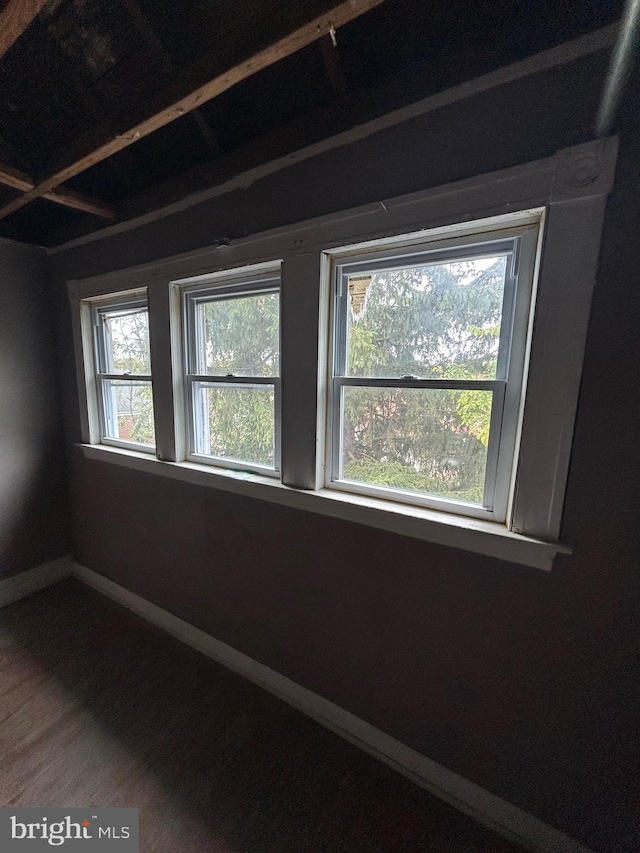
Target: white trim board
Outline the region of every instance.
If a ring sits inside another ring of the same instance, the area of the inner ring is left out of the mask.
[[[75,567],[70,554],[31,569],[14,576],[0,580],[0,608],[8,605],[47,587],[51,586],[63,579],[72,575]]]
[[[588,848],[530,814],[430,759],[345,710],[222,642],[165,610],[88,568],[74,562],[73,575],[87,585],[124,606],[151,623],[286,702],[349,742],[391,767],[435,796],[511,841],[537,853],[591,853]]]
[[[348,130],[241,173],[215,186],[193,193],[178,201],[128,220],[111,225],[47,250],[47,255],[54,255],[85,244],[131,230],[182,211],[202,202],[238,189],[246,189],[260,179],[300,162],[308,160],[328,151],[357,142],[381,131],[454,103],[608,48],[614,45],[619,27],[618,23],[609,25],[486,74],[450,88],[366,122]]]

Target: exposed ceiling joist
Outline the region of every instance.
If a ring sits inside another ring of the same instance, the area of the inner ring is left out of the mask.
[[[92,197],[66,187],[58,187],[42,195],[42,197],[66,207],[93,214],[102,218],[113,220],[117,218],[117,211],[111,206],[106,203]]]
[[[67,164],[36,186],[0,209],[0,220],[34,200],[54,190],[63,183],[193,110],[249,77],[298,51],[381,4],[385,0],[347,0],[320,17],[297,29],[252,56],[185,94],[163,109],[137,123],[127,131],[88,151],[82,156]]]
[[[116,218],[116,211],[110,206],[100,201],[65,187],[59,187],[42,194],[43,198],[61,205],[112,220]],[[35,183],[29,175],[21,171],[5,165],[0,164],[0,183],[24,193],[34,189]]]
[[[40,11],[49,0],[10,0],[0,14],[0,57],[4,55],[27,28]]]

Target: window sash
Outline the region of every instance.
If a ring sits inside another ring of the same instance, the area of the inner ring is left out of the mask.
[[[97,356],[96,361],[96,372],[98,376],[106,376],[115,375],[107,369],[110,362],[107,336],[105,332],[103,319],[104,315],[118,311],[125,311],[130,309],[132,313],[136,311],[146,311],[148,316],[148,305],[146,299],[134,299],[126,298],[110,301],[104,304],[96,305],[93,310],[94,326],[94,345]],[[125,374],[133,377],[136,374]],[[142,373],[137,378],[143,378]]]
[[[128,382],[134,385],[142,383],[152,383],[151,376],[142,376],[97,374],[98,404],[100,417],[101,437],[101,443],[124,448],[134,449],[155,454],[155,444],[147,444],[133,440],[117,438],[109,434],[112,430],[117,433],[118,414],[115,402],[113,398],[113,387],[109,384],[114,380]],[[154,420],[154,434],[155,432],[155,418]]]
[[[266,476],[279,477],[281,468],[281,385],[279,377],[215,377],[204,375],[187,375],[186,380],[186,394],[190,415],[188,419],[189,460],[202,463],[244,471],[253,470]],[[223,388],[251,388],[274,387],[274,466],[272,467],[248,460],[237,459],[198,452],[197,429],[196,421],[197,416],[195,396],[200,385]]]
[[[216,285],[209,283],[205,285],[200,284],[182,288],[183,300],[184,322],[183,328],[186,375],[196,375],[202,373],[202,362],[199,358],[204,346],[203,331],[197,321],[197,309],[200,305],[218,301],[225,301],[272,293],[280,294],[280,278],[269,275],[268,277],[260,278],[251,277],[250,280],[244,280],[234,283],[226,280]]]
[[[497,255],[507,255],[502,308],[502,316],[496,372],[496,379],[506,379],[509,346],[512,334],[512,317],[517,277],[517,263],[521,236],[517,234],[507,239],[487,234],[475,241],[469,237],[464,241],[452,241],[459,245],[432,248],[427,245],[372,251],[337,262],[335,266],[335,290],[333,342],[334,376],[347,376],[348,294],[348,278],[355,274],[396,270],[401,268],[431,266]]]
[[[495,518],[496,491],[501,433],[504,411],[506,382],[498,380],[417,380],[369,379],[360,380],[349,377],[334,377],[330,405],[332,424],[329,441],[327,486],[345,491],[380,497],[402,503],[433,508],[481,518]],[[417,388],[451,390],[483,390],[492,392],[492,400],[489,436],[486,457],[482,505],[431,494],[360,482],[345,478],[341,469],[344,419],[343,391],[344,387],[367,387],[404,389]]]
[[[134,383],[147,382],[152,383],[152,374],[114,373],[107,370],[110,362],[108,341],[103,320],[104,316],[110,313],[129,310],[149,312],[147,298],[133,298],[128,295],[120,298],[111,299],[107,302],[94,305],[92,311],[93,339],[97,402],[100,443],[107,445],[140,451],[146,453],[155,454],[155,445],[148,445],[136,441],[116,438],[110,435],[110,426],[117,428],[117,416],[111,395],[108,391],[109,382],[114,380]]]

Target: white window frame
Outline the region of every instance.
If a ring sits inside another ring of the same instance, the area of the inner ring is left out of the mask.
[[[209,375],[199,370],[197,363],[202,334],[196,326],[195,316],[197,305],[204,301],[232,299],[268,293],[276,293],[280,301],[280,268],[266,270],[261,266],[254,269],[250,268],[239,273],[230,274],[225,271],[221,274],[201,277],[175,285],[180,288],[182,307],[183,351],[185,405],[185,432],[188,442],[186,459],[191,462],[242,471],[249,471],[266,476],[278,477],[280,473],[281,421],[280,390],[280,375],[268,377],[254,376]],[[257,385],[274,386],[274,466],[270,467],[246,460],[239,460],[200,453],[196,447],[196,413],[194,403],[195,387],[198,382],[229,387],[249,387]]]
[[[561,151],[552,157],[486,175],[254,235],[182,255],[69,283],[75,339],[83,451],[87,456],[363,524],[548,570],[556,554],[571,549],[559,538],[591,296],[595,284],[600,238],[606,201],[615,173],[617,139],[612,137]],[[393,252],[440,241],[468,241],[474,235],[530,227],[539,228],[533,281],[538,292],[525,346],[524,362],[529,365],[519,404],[505,521],[466,516],[430,506],[409,505],[326,486],[325,453],[330,385],[330,313],[333,267],[350,256],[391,246]],[[182,289],[216,277],[222,279],[281,267],[281,478],[252,475],[189,460],[186,426],[182,327]],[[88,366],[86,300],[147,287],[156,434],[156,456],[96,445],[95,378]]]
[[[109,346],[105,334],[103,319],[104,315],[110,312],[131,309],[143,309],[148,312],[146,292],[125,293],[88,301],[87,306],[87,320],[91,330],[90,340],[87,344],[95,394],[96,429],[100,444],[151,454],[155,454],[155,445],[148,445],[131,440],[118,439],[109,434],[109,421],[113,430],[117,430],[117,414],[114,410],[115,403],[106,401],[105,382],[112,380],[120,382],[152,382],[151,374],[116,373],[108,370]]]
[[[425,234],[404,235],[400,240],[371,242],[364,253],[357,245],[331,254],[332,300],[331,329],[329,346],[330,380],[328,411],[330,434],[327,442],[326,487],[345,491],[505,523],[512,493],[516,443],[526,374],[527,346],[531,312],[535,294],[535,270],[543,223],[542,216],[533,218],[526,216],[521,226],[501,231],[489,231],[463,237],[429,240]],[[413,379],[401,378],[391,379],[351,377],[345,373],[346,342],[343,337],[346,330],[348,303],[346,280],[348,274],[393,268],[394,262],[419,265],[480,256],[493,253],[505,254],[508,259],[505,282],[499,352],[496,377],[490,380]],[[485,499],[482,505],[353,481],[343,477],[340,469],[342,418],[341,396],[343,387],[475,389],[492,391],[493,398],[485,480]]]

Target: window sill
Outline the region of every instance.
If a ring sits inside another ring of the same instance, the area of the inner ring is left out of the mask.
[[[201,486],[206,486],[302,510],[357,523],[446,546],[474,552],[494,558],[550,571],[557,553],[571,553],[571,549],[564,545],[542,541],[511,532],[503,525],[431,510],[390,503],[382,500],[325,489],[314,492],[292,488],[268,477],[187,462],[165,462],[144,453],[102,445],[78,444],[85,457],[92,460],[107,462]]]

